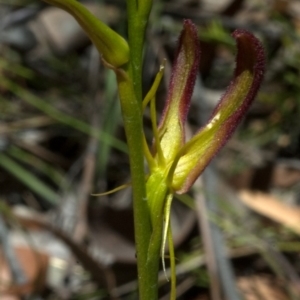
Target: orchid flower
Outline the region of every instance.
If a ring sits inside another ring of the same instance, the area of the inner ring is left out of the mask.
[[[171,202],[174,194],[182,194],[188,191],[205,168],[230,137],[253,101],[263,78],[265,64],[264,59],[264,51],[260,42],[250,33],[244,30],[235,30],[232,35],[236,41],[237,45],[236,67],[233,79],[208,121],[187,143],[185,139],[185,125],[199,65],[200,49],[196,26],[189,20],[185,20],[179,40],[177,52],[169,87],[167,99],[159,125],[156,125],[155,108],[155,93],[162,74],[163,68],[162,66],[151,89],[144,100],[143,108],[150,102],[152,123],[154,139],[152,152],[144,142],[144,150],[150,172],[146,185],[147,191],[147,197],[154,233],[156,226],[162,228],[162,221],[164,224],[161,253],[163,259],[165,245],[169,228]]]
[[[165,106],[161,119],[157,126],[155,100],[155,95],[163,74],[163,65],[158,73],[152,86],[141,106],[142,82],[141,77],[143,44],[148,17],[152,6],[152,0],[127,0],[128,28],[128,41],[93,15],[81,4],[75,0],[42,0],[68,12],[76,19],[98,50],[105,65],[114,70],[117,80],[125,131],[129,150],[129,156],[132,180],[135,232],[139,280],[140,298],[149,300],[157,299],[157,279],[159,252],[161,256],[164,270],[164,253],[166,241],[168,238],[171,262],[171,299],[175,299],[175,269],[174,254],[170,222],[170,211],[173,195],[186,193],[208,164],[230,137],[253,101],[262,81],[265,66],[263,46],[251,33],[244,30],[235,30],[233,36],[237,44],[236,68],[233,79],[208,121],[189,141],[185,141],[185,125],[199,65],[200,49],[196,26],[189,20],[185,20],[179,42]],[[145,109],[149,103],[153,132],[153,144],[150,150],[143,135],[141,107]],[[143,153],[148,164],[149,174],[144,181]],[[108,194],[127,186],[123,186],[99,195]]]

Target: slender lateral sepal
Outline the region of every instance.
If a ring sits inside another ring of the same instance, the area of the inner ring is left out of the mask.
[[[173,193],[172,195],[171,193],[166,196],[166,201],[164,209],[164,224],[163,233],[161,250],[162,266],[165,273],[166,278],[168,279],[166,274],[165,267],[165,257],[164,259],[166,244],[167,238],[170,233],[170,222],[171,210],[171,206],[173,198]],[[172,241],[172,237],[173,236],[169,237]]]

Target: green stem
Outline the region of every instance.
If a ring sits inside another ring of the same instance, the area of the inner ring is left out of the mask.
[[[130,54],[129,72],[124,75],[125,72],[117,72],[118,85],[125,128],[129,151],[133,192],[134,217],[135,231],[135,240],[137,253],[139,291],[139,299],[144,300],[154,300],[158,298],[157,291],[158,270],[159,256],[159,248],[153,253],[149,253],[152,230],[151,223],[146,195],[146,190],[144,168],[143,145],[142,103],[142,81],[143,49],[145,32],[152,4],[152,0],[127,0],[128,24],[128,30]],[[155,238],[155,244],[157,244],[159,239]],[[149,260],[149,255],[154,258]]]
[[[123,118],[129,151],[129,155],[131,171],[131,178],[133,193],[134,221],[135,233],[135,240],[137,256],[139,291],[139,299],[144,300],[153,300],[157,299],[157,290],[152,290],[150,285],[157,284],[157,272],[155,276],[151,275],[146,267],[148,250],[151,233],[151,224],[147,201],[146,200],[146,193],[144,167],[143,146],[142,112],[141,105],[138,106],[132,81],[127,73],[121,69],[116,71]]]
[[[152,0],[127,0],[128,26],[128,32],[130,52],[130,57],[131,71],[133,82],[134,88],[138,101],[142,101],[142,77],[143,55],[143,48],[146,28],[147,26],[148,20],[152,5]]]

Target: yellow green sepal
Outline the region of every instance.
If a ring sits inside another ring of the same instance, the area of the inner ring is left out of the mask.
[[[73,0],[42,0],[50,4],[60,8],[70,13],[78,22],[94,44],[105,61],[112,66],[118,68],[125,64],[129,61],[129,47],[125,39],[109,27],[94,16],[90,11],[77,1]]]

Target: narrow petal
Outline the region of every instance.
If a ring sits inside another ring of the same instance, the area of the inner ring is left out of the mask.
[[[185,20],[183,27],[184,27],[179,39],[178,47],[175,62],[173,66],[172,73],[167,100],[161,121],[158,129],[159,131],[159,136],[166,161],[170,160],[174,158],[175,154],[184,142],[184,125],[189,108],[191,98],[197,74],[200,50],[197,29],[195,25],[189,20]]]
[[[259,88],[262,81],[265,68],[265,56],[263,47],[257,38],[250,33],[243,30],[237,30],[232,34],[237,43],[237,55],[236,60],[237,64],[233,80],[228,87],[226,92],[215,109],[207,124],[183,147],[181,151],[182,155],[175,169],[172,186],[177,193],[183,193],[187,191],[214,156],[222,147],[231,136],[233,132],[247,111],[255,96]]]
[[[91,13],[81,4],[74,0],[45,0],[43,1],[58,7],[70,13],[78,22],[94,44],[97,48],[99,52],[103,57],[105,61],[115,67],[119,67],[123,65],[128,62],[129,58],[129,47],[127,43],[123,37],[122,37],[109,27],[98,19]]]

